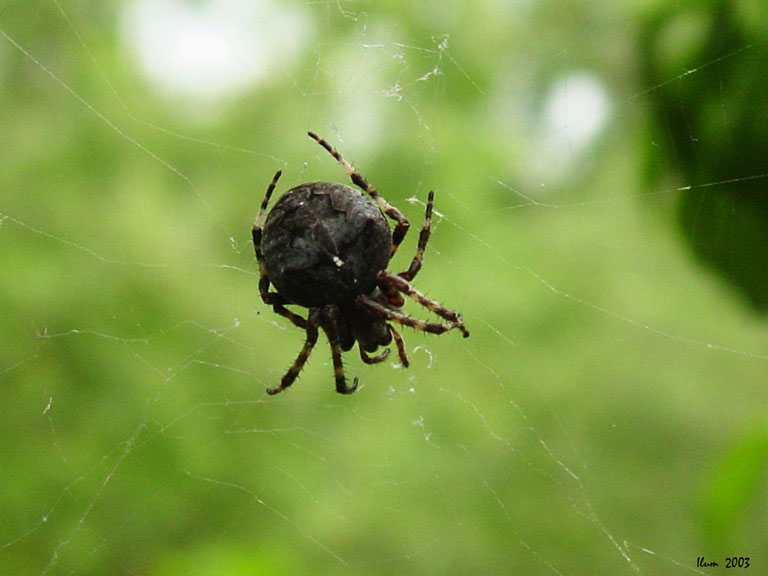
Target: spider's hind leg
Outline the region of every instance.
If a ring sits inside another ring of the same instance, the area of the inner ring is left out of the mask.
[[[272,195],[279,179],[283,171],[278,170],[274,176],[267,189],[259,211],[252,226],[252,238],[257,259],[260,265],[260,270],[262,277],[266,277],[266,270],[261,250],[261,240],[263,228],[266,220],[266,210]]]
[[[402,212],[387,202],[377,191],[347,160],[342,157],[334,147],[321,137],[311,131],[307,134],[330,153],[345,170],[350,177],[353,183],[367,193],[375,201],[381,212],[396,222],[392,237],[392,243],[390,257],[394,255],[405,236],[410,226],[408,219],[402,213]]]
[[[266,262],[263,255],[261,245],[262,235],[267,215],[267,207],[282,172],[277,171],[267,189],[252,227],[252,239],[255,253],[259,267],[260,277],[258,286],[261,297],[265,304],[270,305],[280,305],[284,303],[277,293],[268,291],[270,282],[267,271]]]
[[[270,282],[261,248],[262,231],[266,221],[267,209],[270,199],[283,172],[277,171],[267,189],[259,211],[252,226],[252,239],[259,268],[260,276],[258,287],[261,298],[264,303],[273,307],[274,312],[288,319],[296,326],[303,329],[307,328],[307,321],[301,316],[284,307],[287,303],[279,293],[269,291]]]

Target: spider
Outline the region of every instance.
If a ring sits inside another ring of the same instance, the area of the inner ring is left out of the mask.
[[[350,394],[357,389],[358,377],[348,386],[343,370],[342,351],[349,351],[357,341],[362,361],[368,364],[380,363],[390,355],[389,347],[377,355],[369,355],[394,340],[402,366],[408,367],[409,363],[403,339],[392,323],[439,335],[456,327],[466,338],[469,334],[460,314],[448,309],[414,289],[410,283],[421,269],[424,252],[430,235],[434,193],[429,191],[424,224],[420,233],[416,252],[407,270],[394,275],[385,269],[409,230],[409,222],[399,210],[391,205],[327,142],[311,131],[309,136],[333,156],[346,171],[354,184],[367,193],[368,197],[352,187],[336,183],[318,182],[305,183],[288,190],[267,214],[268,205],[282,172],[278,171],[268,186],[252,229],[253,244],[260,271],[259,290],[262,302],[306,332],[305,342],[297,358],[277,386],[268,388],[267,393],[274,395],[291,386],[302,370],[318,339],[318,328],[322,328],[330,342],[337,393]],[[401,310],[406,295],[447,322],[441,323],[427,322],[407,315]],[[309,309],[306,318],[288,309],[286,305],[295,305]],[[392,232],[385,215],[395,222]]]

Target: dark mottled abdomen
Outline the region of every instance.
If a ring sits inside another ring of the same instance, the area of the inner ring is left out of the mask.
[[[280,294],[293,303],[307,307],[318,307],[327,304],[343,304],[351,302],[358,294],[371,292],[375,286],[376,275],[387,266],[390,257],[391,233],[387,221],[374,202],[353,188],[335,183],[314,182],[301,185],[290,190],[281,197],[270,212],[265,223],[261,246],[270,280]]]

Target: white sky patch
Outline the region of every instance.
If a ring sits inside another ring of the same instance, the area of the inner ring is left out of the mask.
[[[539,145],[535,152],[537,160],[551,177],[560,172],[562,176],[567,176],[574,164],[593,143],[602,131],[609,119],[611,108],[610,101],[602,83],[596,76],[583,72],[572,72],[555,81],[546,96],[540,112],[539,124],[540,128]]]
[[[299,12],[284,5],[278,6],[265,0],[212,0],[205,2],[193,2],[181,0],[135,0],[126,7],[122,20],[122,33],[146,74],[158,85],[180,95],[209,100],[235,95],[246,90],[270,73],[278,73],[296,56],[311,33],[308,20]]]

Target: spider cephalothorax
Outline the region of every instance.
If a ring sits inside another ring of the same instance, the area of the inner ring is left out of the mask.
[[[395,340],[400,360],[405,367],[409,364],[402,338],[391,322],[437,334],[458,328],[466,338],[469,334],[460,315],[444,307],[415,290],[409,283],[421,269],[423,254],[430,236],[433,192],[429,192],[424,226],[421,231],[416,253],[408,269],[398,274],[387,272],[386,267],[408,231],[409,222],[400,211],[392,206],[326,141],[310,131],[310,136],[328,151],[346,170],[355,184],[367,193],[369,197],[346,185],[322,182],[302,184],[286,192],[267,215],[267,206],[282,172],[277,172],[269,185],[252,230],[254,247],[260,268],[259,290],[263,301],[306,333],[306,341],[299,355],[278,386],[266,390],[273,395],[290,386],[301,371],[318,338],[318,328],[322,328],[330,341],[337,393],[351,393],[357,388],[357,378],[347,386],[340,352],[350,350],[357,341],[362,360],[369,364],[381,362],[389,355],[389,348],[374,356],[368,355]],[[401,309],[404,303],[404,294],[447,321],[443,323],[426,322],[404,314]],[[308,308],[307,319],[288,309],[285,305],[296,305]],[[395,221],[395,228],[391,233],[385,215]],[[270,282],[276,291],[269,291]]]

